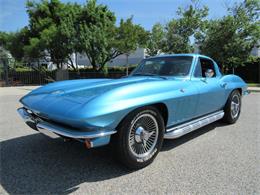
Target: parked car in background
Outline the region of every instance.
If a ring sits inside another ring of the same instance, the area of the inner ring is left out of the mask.
[[[52,83],[34,90],[20,100],[24,107],[17,110],[27,124],[32,128],[48,136],[53,137],[59,136],[68,139],[73,139],[83,142],[89,148],[101,146],[111,143],[119,159],[128,167],[132,169],[143,168],[152,162],[160,150],[164,139],[175,139],[208,124],[221,119],[231,125],[238,120],[241,109],[241,97],[247,93],[247,85],[242,79],[234,75],[222,75],[216,63],[210,58],[202,55],[192,54],[178,54],[153,57],[143,60],[129,76],[121,79],[89,79],[64,81]]]

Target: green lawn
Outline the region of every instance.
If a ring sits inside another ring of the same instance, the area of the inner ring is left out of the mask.
[[[249,87],[260,87],[260,83],[247,83]]]

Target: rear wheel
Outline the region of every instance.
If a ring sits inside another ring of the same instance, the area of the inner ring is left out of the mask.
[[[136,110],[130,113],[120,124],[118,128],[118,133],[114,136],[116,136],[116,140],[114,140],[117,152],[117,156],[121,162],[131,169],[139,169],[144,167],[150,164],[154,159],[160,150],[162,145],[164,132],[164,122],[162,117],[160,113],[155,107],[147,106]]]
[[[228,123],[231,124],[235,123],[238,119],[240,115],[241,107],[241,95],[239,91],[238,90],[234,90],[230,95],[224,108],[225,115],[224,116],[223,120]]]

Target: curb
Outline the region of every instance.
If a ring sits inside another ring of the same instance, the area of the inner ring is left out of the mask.
[[[260,90],[249,90],[251,89],[247,90],[251,93],[253,92],[254,93],[260,93]]]

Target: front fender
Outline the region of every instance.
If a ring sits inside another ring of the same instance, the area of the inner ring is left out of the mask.
[[[180,82],[166,81],[164,82],[156,82],[140,84],[139,85],[135,84],[122,87],[111,90],[93,99],[84,105],[81,113],[79,113],[87,125],[94,126],[98,126],[104,128],[116,128],[122,119],[129,113],[135,109],[141,107],[154,104],[161,103],[165,104],[170,112],[174,105],[179,105],[180,100],[185,100],[190,97],[197,92],[195,87],[191,86],[189,82],[182,81]],[[185,88],[185,93],[179,89]],[[172,111],[169,117],[172,118]],[[72,110],[73,114],[77,112]],[[189,105],[183,105],[186,106],[191,106]]]

